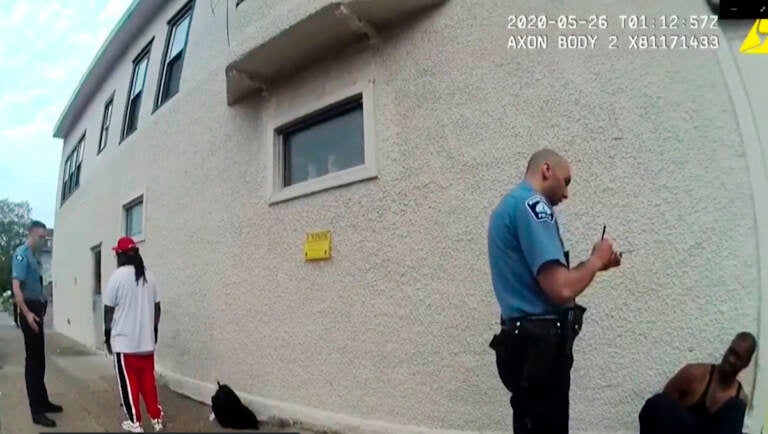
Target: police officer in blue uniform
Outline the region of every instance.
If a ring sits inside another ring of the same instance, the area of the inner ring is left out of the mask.
[[[492,284],[501,312],[501,329],[491,340],[490,347],[495,351],[498,373],[502,382],[512,395],[510,401],[513,411],[513,426],[515,434],[568,434],[570,377],[573,360],[572,346],[575,338],[579,333],[585,308],[575,303],[575,298],[590,285],[597,273],[620,265],[621,255],[615,252],[610,238],[602,239],[595,244],[590,257],[573,268],[563,244],[554,207],[567,198],[571,175],[570,166],[566,160],[553,150],[545,148],[534,153],[528,163],[525,179],[502,198],[490,217],[487,240]]]
[[[44,382],[45,372],[44,326],[43,321],[47,308],[47,301],[44,293],[41,273],[42,267],[38,254],[45,244],[47,232],[46,226],[42,222],[34,221],[29,226],[27,242],[16,249],[14,253],[12,265],[12,281],[14,297],[19,313],[19,322],[24,338],[26,356],[25,361],[25,376],[28,399],[33,422],[44,427],[56,427],[55,421],[49,418],[45,413],[58,413],[62,411],[62,407],[51,402]]]

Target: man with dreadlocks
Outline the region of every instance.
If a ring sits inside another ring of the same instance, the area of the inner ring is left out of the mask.
[[[145,266],[134,240],[129,237],[121,237],[114,248],[117,258],[117,268],[111,276],[103,296],[104,305],[105,344],[108,352],[114,354],[115,366],[122,405],[128,419],[122,423],[122,428],[129,432],[143,432],[141,421],[140,398],[143,399],[155,431],[160,431],[163,427],[163,412],[159,402],[155,374],[155,350],[161,309],[159,291],[153,275]]]

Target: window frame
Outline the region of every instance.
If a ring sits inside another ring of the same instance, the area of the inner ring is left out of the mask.
[[[270,159],[273,167],[271,184],[272,188],[267,201],[270,205],[371,179],[378,178],[376,155],[373,79],[355,85],[322,99],[307,98],[313,102],[295,107],[284,116],[271,122],[272,127],[267,130],[270,135],[268,141],[272,142]],[[297,183],[289,186],[285,186],[285,152],[284,133],[293,132],[298,128],[333,118],[333,112],[356,99],[362,100],[363,120],[363,147],[364,159],[363,164]]]
[[[172,43],[172,36],[177,25],[183,21],[188,15],[189,19],[189,23],[185,37],[185,41],[183,50],[181,54],[180,62],[183,75],[184,63],[188,47],[190,34],[194,16],[194,12],[195,0],[190,0],[185,4],[167,21],[166,36],[163,52],[160,64],[158,79],[156,88],[152,114],[175,96],[181,90],[179,85],[178,91],[164,100],[162,100],[162,93],[165,83],[164,77],[166,70],[168,53]]]
[[[122,207],[122,215],[121,236],[131,236],[137,244],[145,240],[146,230],[145,224],[146,222],[146,202],[144,194],[140,194],[125,202]],[[142,205],[141,214],[141,232],[134,236],[128,235],[129,214],[129,210],[140,204]]]
[[[79,189],[81,169],[85,151],[85,145],[87,130],[85,130],[65,158],[62,173],[64,174],[61,185],[60,206],[63,206],[66,201]]]
[[[114,90],[105,102],[104,107],[102,113],[102,119],[100,133],[99,138],[99,142],[97,150],[97,156],[107,147],[109,138],[109,133],[112,128],[114,116],[114,100],[115,92]],[[104,135],[104,130],[106,117],[106,113],[107,107],[110,107],[109,125],[107,127],[106,139]]]
[[[144,46],[134,58],[132,62],[132,66],[126,98],[121,133],[121,143],[138,130],[139,126],[138,120],[141,112],[141,104],[145,96],[145,92],[147,87],[147,78],[150,65],[152,46],[155,37],[152,37],[148,43]],[[136,116],[136,128],[129,132],[126,129],[128,125],[128,117],[131,106],[132,95],[134,88],[134,78],[137,68],[146,57],[147,65],[144,72],[141,94],[139,98],[139,107]]]

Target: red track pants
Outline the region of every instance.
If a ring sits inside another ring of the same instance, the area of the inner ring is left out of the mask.
[[[155,363],[154,354],[142,355],[134,355],[122,353],[115,353],[114,358],[120,396],[124,411],[131,422],[141,423],[140,396],[144,401],[145,407],[151,419],[160,419],[162,415],[162,409],[158,401],[158,395],[155,376]]]

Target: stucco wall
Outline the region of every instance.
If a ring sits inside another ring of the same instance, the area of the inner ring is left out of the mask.
[[[742,136],[753,189],[757,194],[753,195],[755,216],[758,222],[754,243],[758,246],[758,259],[760,263],[760,285],[762,289],[762,301],[768,293],[768,227],[763,223],[768,216],[768,196],[762,193],[768,186],[768,128],[762,120],[767,114],[768,106],[764,103],[768,98],[768,87],[762,77],[762,73],[768,66],[768,57],[740,54],[739,50],[746,34],[750,31],[753,23],[748,21],[739,21],[721,26],[728,42],[728,49],[719,53],[724,75],[731,91],[732,104],[737,115]],[[758,349],[755,362],[758,367],[750,419],[750,432],[759,432],[760,427],[765,427],[768,405],[768,385],[766,367],[768,360],[768,352]],[[761,302],[760,307],[760,324],[759,337],[768,335],[768,304]]]
[[[90,246],[103,241],[108,247],[119,234],[121,206],[137,191],[145,193],[145,258],[160,278],[165,302],[158,363],[167,370],[211,384],[219,379],[260,397],[369,419],[443,429],[504,430],[512,426],[507,394],[496,377],[493,353],[487,346],[499,317],[488,274],[485,234],[488,215],[500,197],[521,178],[528,154],[544,145],[560,149],[573,163],[572,197],[564,206],[564,235],[574,260],[583,260],[603,226],[629,250],[622,268],[600,277],[579,301],[588,307],[584,331],[576,343],[571,406],[573,431],[632,431],[641,404],[684,362],[717,360],[736,331],[757,329],[758,283],[753,202],[741,136],[715,52],[507,51],[509,13],[605,13],[612,19],[630,9],[641,14],[708,13],[701,2],[690,0],[673,8],[666,1],[635,2],[620,9],[602,0],[565,7],[558,2],[520,1],[481,1],[453,1],[385,36],[380,47],[343,53],[278,85],[263,99],[226,107],[222,51],[194,49],[203,2],[198,0],[187,61],[196,66],[182,80],[182,92],[150,117],[146,99],[138,131],[119,147],[114,142],[96,159],[97,134],[90,133],[81,186],[56,216],[56,328],[86,342],[90,340],[89,303]],[[269,206],[271,125],[285,111],[373,79],[378,179]],[[332,229],[335,257],[326,263],[304,264],[301,249],[305,230]],[[125,66],[112,77],[118,85],[115,114],[122,112],[130,68]],[[161,46],[154,46],[146,95],[154,95]],[[83,118],[90,131],[98,131],[103,98]],[[104,277],[115,267],[106,255]],[[310,2],[294,2],[294,8],[305,10]],[[249,0],[237,9],[260,3]]]

